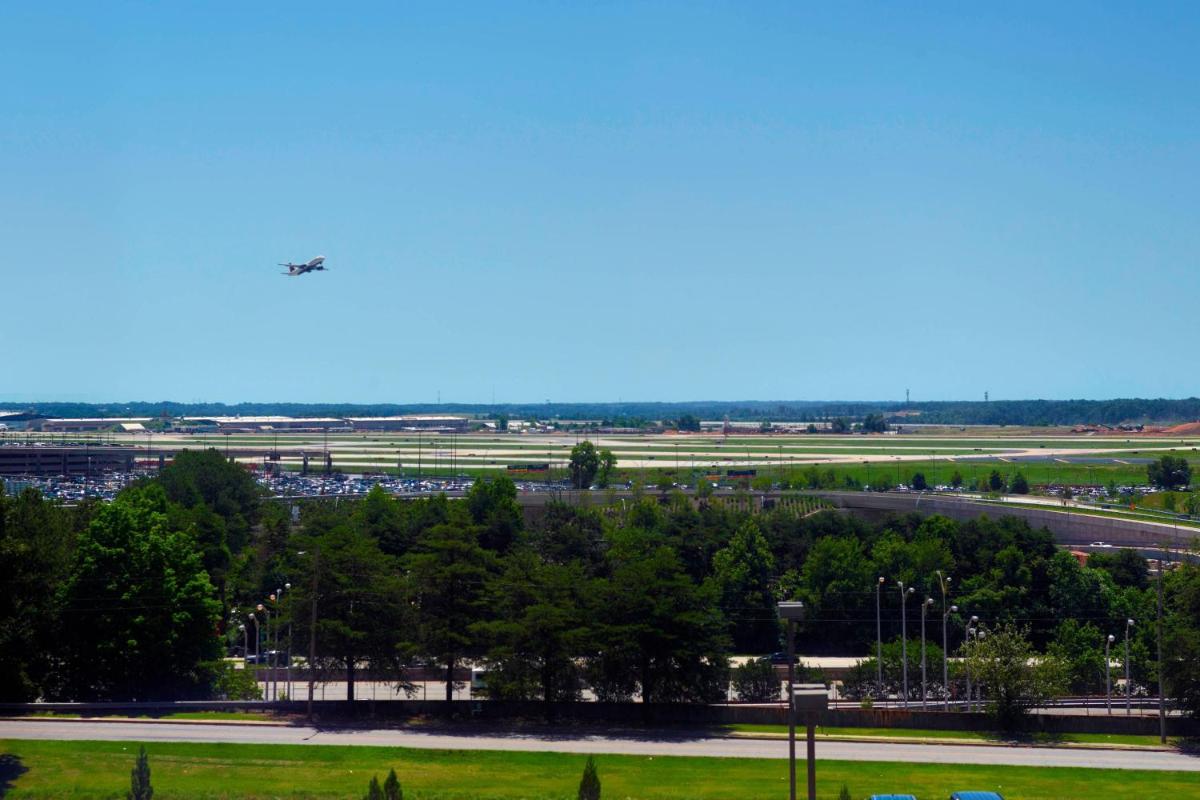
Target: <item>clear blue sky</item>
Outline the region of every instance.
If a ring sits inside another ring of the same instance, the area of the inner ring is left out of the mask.
[[[0,6],[0,231],[0,399],[414,402],[495,400],[878,399],[979,399],[1195,395],[1200,289],[1200,8],[1196,4],[1004,3],[995,4],[605,3],[85,3]],[[292,280],[274,263],[326,254],[332,271]]]

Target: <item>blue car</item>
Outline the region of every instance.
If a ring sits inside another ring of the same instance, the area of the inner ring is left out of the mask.
[[[872,795],[868,800],[916,800],[915,796],[908,794],[888,794],[884,795]]]
[[[1003,800],[1002,796],[994,792],[986,791],[963,791],[954,793],[950,796],[950,800]]]

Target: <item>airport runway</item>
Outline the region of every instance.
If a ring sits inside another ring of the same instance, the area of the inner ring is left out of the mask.
[[[538,751],[640,755],[757,758],[787,758],[787,741],[693,736],[675,731],[632,731],[624,733],[591,733],[571,730],[524,733],[471,732],[461,729],[428,730],[320,728],[305,726],[234,725],[85,721],[1,720],[0,739],[219,742],[264,744],[365,745],[432,749]],[[1163,770],[1200,772],[1200,758],[1173,752],[1086,749],[1076,748],[817,741],[817,758],[833,760]]]

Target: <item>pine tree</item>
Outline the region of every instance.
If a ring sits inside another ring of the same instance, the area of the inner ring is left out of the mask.
[[[383,786],[383,791],[385,800],[403,800],[403,793],[402,788],[395,771],[394,768],[390,770]]]
[[[363,800],[384,800],[383,792],[380,786],[377,776],[373,776],[369,784],[368,791]]]
[[[839,800],[852,800],[851,794],[846,784],[843,785],[839,794]]]
[[[589,755],[584,769],[578,792],[578,800],[600,800],[601,794],[601,785],[596,770],[593,758]]]
[[[153,793],[153,789],[151,785],[151,774],[147,754],[143,744],[140,748],[135,766],[131,771],[131,788],[127,795],[127,800],[151,800]]]

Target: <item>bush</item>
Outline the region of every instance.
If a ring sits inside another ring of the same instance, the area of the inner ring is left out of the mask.
[[[589,756],[585,765],[578,792],[578,800],[600,800],[601,794],[601,785],[598,777],[593,758]]]
[[[210,671],[211,698],[221,700],[262,700],[262,691],[256,677],[256,670],[249,667],[238,669],[233,663],[226,661],[206,662],[202,667]]]
[[[139,753],[134,767],[131,772],[131,787],[127,795],[127,800],[151,800],[153,793],[151,782],[151,775],[146,751],[144,745],[139,748]]]
[[[732,684],[739,700],[751,702],[763,702],[779,699],[781,683],[772,664],[767,660],[750,660],[732,669]]]
[[[393,767],[389,772],[388,776],[383,785],[384,800],[403,800],[403,794],[401,786],[395,771]]]

